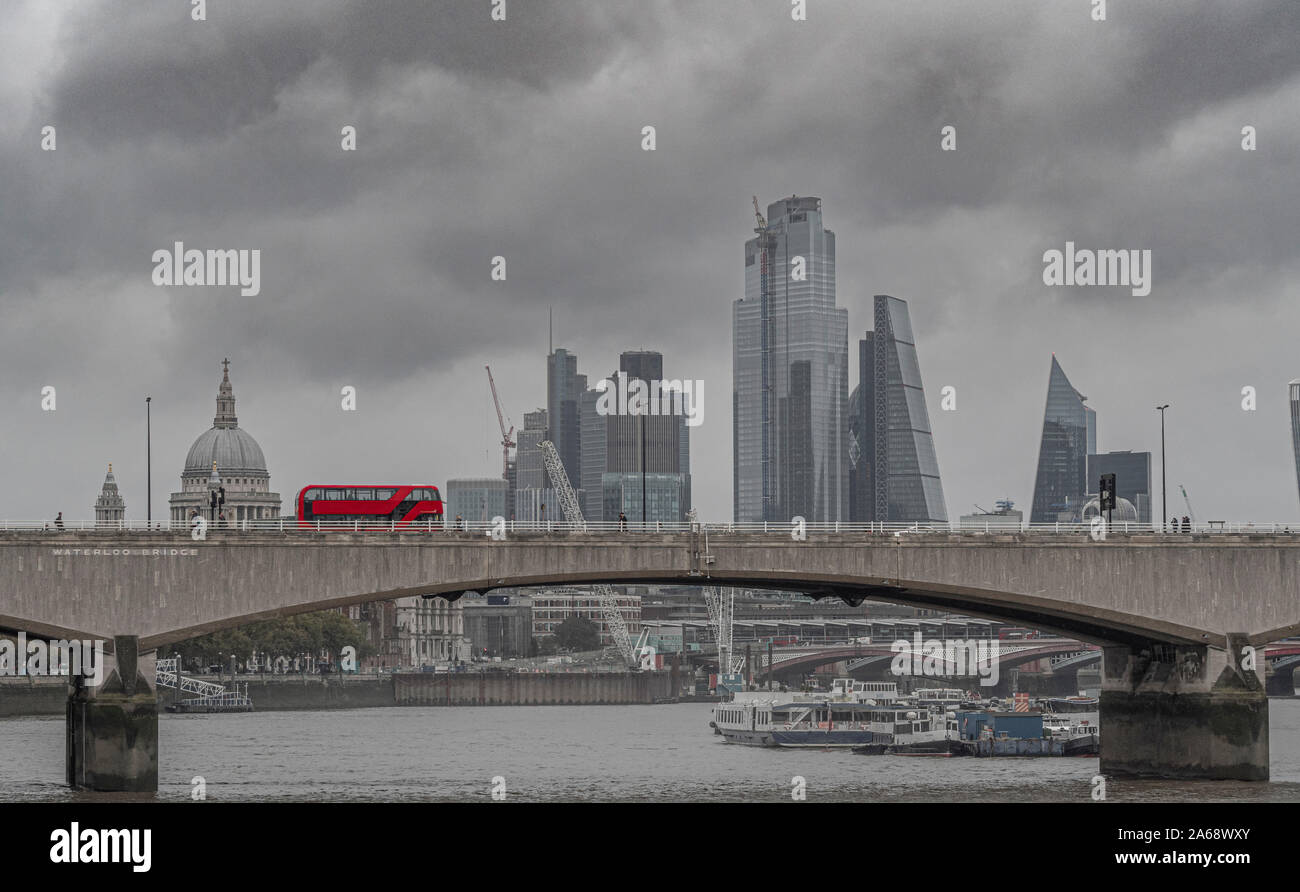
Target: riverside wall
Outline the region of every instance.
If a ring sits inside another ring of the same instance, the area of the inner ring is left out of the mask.
[[[402,673],[384,677],[238,676],[238,687],[246,689],[257,711],[344,709],[402,705],[516,705],[561,704],[582,705],[651,703],[673,697],[674,688],[669,671],[631,673],[599,672],[504,673],[500,672],[432,673]],[[0,682],[0,718],[16,716],[65,715],[70,688],[63,679],[24,679]],[[172,689],[158,689],[159,711],[176,701],[177,693]],[[228,685],[229,679],[203,678]]]

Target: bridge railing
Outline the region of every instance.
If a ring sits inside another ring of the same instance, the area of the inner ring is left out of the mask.
[[[333,521],[315,520],[301,523],[294,518],[252,519],[207,522],[206,532],[315,533],[319,532],[460,533],[491,535],[499,526],[491,520],[422,520],[405,524],[393,521]],[[1012,524],[951,522],[927,524],[824,522],[807,522],[800,528],[808,534],[847,533],[903,538],[916,536],[1059,535],[1093,535],[1093,525],[1082,523]],[[739,533],[789,537],[796,528],[792,523],[775,522],[711,523],[616,521],[590,521],[577,524],[561,520],[504,520],[506,533],[644,533],[684,534],[693,532],[720,535]],[[0,531],[33,531],[53,534],[77,531],[186,533],[192,529],[188,522],[131,520],[107,521],[85,520],[0,520]],[[1279,522],[1245,522],[1211,521],[1179,527],[1123,522],[1113,523],[1106,528],[1110,535],[1142,534],[1187,535],[1253,534],[1300,535],[1300,524]]]

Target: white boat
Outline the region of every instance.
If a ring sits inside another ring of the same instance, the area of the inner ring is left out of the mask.
[[[897,684],[886,682],[856,682],[850,679],[836,679],[830,691],[825,693],[755,691],[737,692],[732,701],[715,705],[711,724],[728,743],[773,747],[848,748],[867,744],[903,733],[931,733],[930,710],[897,704]]]

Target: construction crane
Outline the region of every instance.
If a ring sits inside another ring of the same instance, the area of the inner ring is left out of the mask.
[[[1191,504],[1186,489],[1181,483],[1179,487],[1184,499],[1190,519],[1193,524],[1197,522],[1196,516]]]
[[[568,522],[584,530],[586,526],[585,518],[554,444],[548,440],[543,440],[539,444],[545,466],[561,505],[562,510]],[[632,642],[612,588],[606,584],[597,584],[592,587],[596,593],[606,624],[623,659],[631,668],[641,668],[641,663]]]
[[[507,431],[507,421],[503,413],[491,371],[490,366],[485,365],[502,437],[503,459],[503,479],[509,480],[509,450],[517,445],[513,438],[514,428],[512,424]]]

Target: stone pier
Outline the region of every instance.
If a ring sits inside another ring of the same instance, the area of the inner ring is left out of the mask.
[[[66,711],[66,767],[68,785],[76,789],[104,792],[156,792],[158,773],[158,707],[155,684],[155,652],[138,654],[138,639],[134,636],[115,636],[113,655],[106,654],[101,685],[90,686],[84,678],[74,677]]]
[[[1269,777],[1269,715],[1263,680],[1264,656],[1246,647],[1246,636],[1228,635],[1225,647],[1151,643],[1142,647],[1104,647],[1102,690],[1100,701],[1100,769],[1103,776],[1184,779],[1228,779],[1266,781]]]
[[[1276,670],[1270,668],[1266,675],[1266,690],[1268,695],[1274,697],[1292,697],[1297,696],[1294,681],[1294,671],[1296,667],[1294,663],[1288,663]]]

